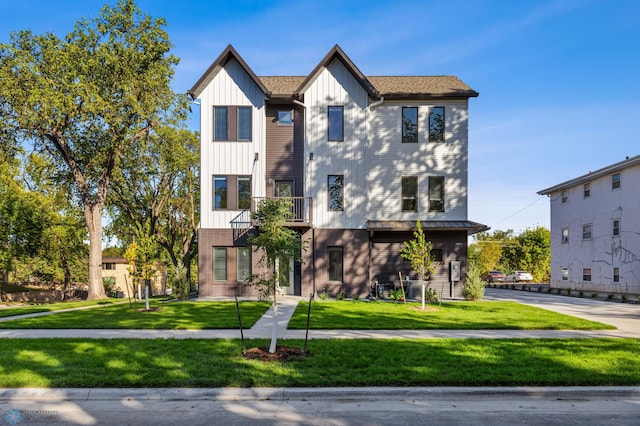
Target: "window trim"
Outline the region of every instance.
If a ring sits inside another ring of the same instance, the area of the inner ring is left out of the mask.
[[[616,190],[621,188],[621,174],[622,173],[618,172],[611,175],[612,182],[611,180],[612,187],[612,190]]]
[[[408,107],[410,106],[404,107],[403,105],[402,109],[401,122],[401,135],[402,143],[419,143],[419,107]],[[408,134],[405,132],[406,128],[405,123],[405,110],[415,110],[416,119],[415,124],[416,127],[415,132],[415,141],[413,136],[410,138]]]
[[[582,237],[583,241],[587,240],[591,240],[593,235],[593,228],[592,224],[583,224],[582,227]],[[586,231],[586,227],[588,227],[588,231]]]
[[[418,204],[419,200],[418,195],[418,184],[419,186],[418,176],[401,176],[401,212],[418,212]],[[404,190],[405,186],[404,181],[410,179],[415,180],[415,192],[412,197],[411,195],[406,196]],[[414,209],[405,209],[405,200],[413,200],[414,205]]]
[[[252,177],[249,175],[240,175],[236,177],[236,188],[237,206],[237,210],[247,210],[251,209],[251,200],[253,195],[252,192]],[[245,208],[241,206],[241,200],[240,193],[241,195],[240,186],[240,181],[248,181],[249,193],[248,204]]]
[[[328,282],[344,282],[344,246],[327,246],[327,266]],[[340,276],[340,280],[332,279],[332,259],[331,252],[338,252],[339,250],[340,256]]]
[[[429,119],[428,117],[429,133],[428,137],[429,139],[429,143],[444,143],[446,139],[446,117],[445,113],[446,109],[444,106],[433,106],[429,108]],[[431,133],[432,125],[432,119],[435,115],[434,110],[442,110],[442,132],[441,139],[432,139],[432,131]]]
[[[291,110],[278,110],[277,113],[277,126],[292,127],[294,124],[294,113],[293,109],[289,109]],[[290,122],[282,122],[281,118],[281,114],[288,114],[291,118]]]
[[[431,212],[445,212],[445,176],[429,176],[428,183],[429,186],[428,191],[429,191],[428,196],[428,204],[429,202],[428,211]],[[440,199],[432,199],[432,182],[436,182],[437,179],[440,184]],[[441,204],[439,208],[432,207],[432,202],[440,202]]]
[[[344,211],[344,175],[327,175],[327,207],[328,211]],[[331,187],[332,189],[331,180],[332,177],[339,178],[340,182],[341,182],[340,193],[339,208],[332,208],[332,202],[333,200],[331,194],[332,194]]]
[[[590,282],[592,281],[592,273],[591,268],[583,268],[583,277],[582,275],[583,280],[581,281]]]
[[[328,105],[327,108],[327,138],[328,142],[344,142],[344,105]],[[331,131],[331,121],[332,123],[331,116],[331,111],[332,109],[336,110],[340,110],[340,139],[331,138],[334,136]]]
[[[213,179],[212,198],[213,196],[212,204],[213,210],[228,210],[229,204],[229,193],[228,180],[229,182],[228,176],[224,175],[213,175]],[[224,180],[225,184],[225,206],[216,206],[216,180]]]
[[[213,251],[212,274],[212,280],[221,282],[222,281],[228,281],[228,253],[226,247],[213,247]],[[224,279],[216,279],[216,252],[221,252],[224,251]]]
[[[252,133],[253,116],[252,118],[253,108],[250,106],[237,106],[236,117],[236,141],[241,142],[252,142],[253,131]],[[247,110],[249,111],[248,119],[249,121],[248,125],[248,129],[249,133],[248,138],[240,138],[240,128],[241,130],[240,122],[241,116],[240,111]]]
[[[213,132],[212,139],[214,142],[218,142],[222,141],[222,142],[230,140],[229,130],[229,106],[219,105],[214,105],[212,113],[213,115]],[[225,128],[225,133],[224,138],[218,138],[217,136],[216,125],[217,121],[216,116],[216,110],[225,110],[225,118],[224,122]]]

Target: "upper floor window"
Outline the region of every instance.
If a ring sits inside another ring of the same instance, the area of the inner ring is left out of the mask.
[[[566,204],[568,201],[568,192],[565,190],[561,192],[561,200],[562,204]]]
[[[292,110],[289,110],[285,111],[278,111],[278,125],[285,126],[292,126],[293,124],[293,112]]]
[[[338,211],[343,210],[344,199],[343,190],[344,179],[342,175],[328,175],[328,206],[329,210]]]
[[[228,107],[214,107],[214,141],[225,141],[229,140],[228,129]]]
[[[621,187],[621,177],[620,173],[616,173],[612,175],[612,189],[617,189]]]
[[[328,247],[328,261],[329,259],[328,267],[329,281],[342,282],[343,280],[343,247]]]
[[[431,107],[429,114],[429,142],[444,142],[445,138],[445,111],[444,107]]]
[[[430,176],[429,179],[429,211],[444,212],[444,177],[440,176]]]
[[[344,106],[328,106],[328,141],[344,141]]]
[[[583,187],[583,197],[585,198],[589,198],[590,196],[590,183],[585,183]]]
[[[214,209],[227,209],[227,176],[214,176],[214,188],[213,195],[214,199],[213,206]]]
[[[581,228],[583,229],[582,234],[583,232],[583,240],[590,240],[592,237],[592,225],[590,224],[586,224]]]
[[[401,207],[402,211],[417,211],[417,198],[418,182],[418,178],[414,176],[407,177],[401,177],[401,184],[402,198]]]
[[[103,263],[102,265],[102,269],[107,270],[115,270],[115,263]]]
[[[402,143],[418,143],[418,107],[402,107]]]
[[[251,176],[238,176],[237,181],[237,208],[241,210],[246,210],[250,209],[251,205]]]
[[[567,228],[563,228],[562,231],[561,241],[562,243],[566,243],[568,242],[569,234],[569,229]]]
[[[213,106],[213,141],[252,141],[252,107],[248,106]]]
[[[613,236],[619,236],[620,234],[620,220],[613,220]]]
[[[237,141],[252,141],[252,107],[238,107],[237,112]]]

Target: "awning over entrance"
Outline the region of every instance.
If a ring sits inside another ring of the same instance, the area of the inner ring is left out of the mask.
[[[426,232],[431,231],[465,231],[469,235],[489,230],[491,228],[482,224],[466,220],[460,221],[432,221],[426,220],[421,222],[422,229]],[[412,231],[416,229],[416,221],[378,220],[369,220],[367,223],[367,229],[370,231]]]

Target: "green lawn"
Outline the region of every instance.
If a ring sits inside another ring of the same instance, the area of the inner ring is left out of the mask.
[[[187,340],[79,339],[0,339],[0,387],[308,387],[331,386],[587,386],[640,385],[640,339],[479,339],[311,340],[308,344],[309,355],[304,359],[286,362],[268,362],[245,360],[241,355],[240,339]],[[247,347],[268,345],[268,340],[247,341]],[[281,344],[302,347],[303,341],[280,341]]]
[[[106,300],[90,301],[85,301],[63,302],[12,307],[11,304],[6,305],[7,307],[0,308],[0,318],[5,317],[28,314],[34,313],[54,311],[89,306],[102,305],[116,303],[125,303],[121,300],[113,299],[104,299]]]
[[[420,304],[410,303],[331,301],[313,301],[311,309],[310,329],[353,329],[366,330],[385,329],[389,330],[412,329],[543,329],[556,330],[615,329],[615,327],[513,302],[448,302],[441,305],[427,303],[425,311],[420,310]],[[289,324],[289,329],[304,329],[306,326],[308,302],[300,302]]]
[[[142,312],[138,310],[145,307],[144,303],[135,303],[132,309],[128,303],[93,308],[88,310],[82,310],[65,312],[39,317],[0,322],[0,328],[9,329],[162,329],[230,329],[239,327],[235,302],[229,301],[203,302],[180,302],[162,303],[153,299],[151,305],[160,309],[153,312]],[[243,301],[240,305],[243,328],[249,328],[267,311],[270,306],[269,302]]]

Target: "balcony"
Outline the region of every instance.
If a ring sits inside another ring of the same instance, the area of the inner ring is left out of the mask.
[[[286,226],[291,227],[307,228],[312,226],[312,197],[281,197],[291,201],[291,217],[286,221]],[[253,197],[251,204],[251,213],[255,212],[259,206],[261,201],[268,199],[265,197]],[[259,224],[252,220],[252,224],[255,226],[259,226]],[[282,198],[280,197],[267,197],[270,198]]]

